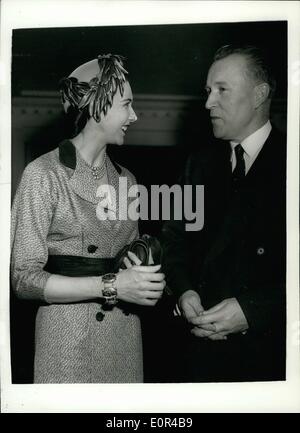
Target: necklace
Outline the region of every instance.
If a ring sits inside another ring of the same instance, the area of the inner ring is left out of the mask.
[[[105,151],[104,150],[104,155],[102,164],[99,166],[93,166],[88,163],[80,154],[79,149],[83,149],[83,135],[81,132],[78,136],[73,139],[73,143],[77,149],[80,158],[88,169],[91,170],[92,175],[95,180],[99,180],[100,179],[105,175],[106,171],[106,161],[107,155]]]
[[[99,180],[100,179],[105,175],[106,169],[106,153],[104,153],[104,157],[102,165],[98,166],[90,166],[92,173],[92,175],[95,180]]]

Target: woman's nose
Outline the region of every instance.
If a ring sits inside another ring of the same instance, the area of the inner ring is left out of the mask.
[[[135,112],[131,106],[130,108],[130,112],[129,121],[132,123],[136,121],[137,120],[137,116]]]

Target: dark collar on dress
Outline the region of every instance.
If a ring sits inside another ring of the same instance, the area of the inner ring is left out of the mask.
[[[59,146],[59,159],[61,163],[65,166],[74,170],[75,170],[76,166],[76,150],[74,146],[70,140],[66,139],[61,142]],[[120,175],[122,171],[121,167],[116,163],[112,160],[111,161],[118,173]]]
[[[59,148],[59,159],[61,163],[67,167],[72,169],[75,170],[76,166],[76,151],[74,146],[70,140],[65,140],[60,143]]]

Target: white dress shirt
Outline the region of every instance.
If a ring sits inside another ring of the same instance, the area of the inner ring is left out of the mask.
[[[232,150],[231,160],[232,166],[232,172],[236,165],[236,158],[234,150],[235,146],[239,144],[243,147],[244,151],[245,169],[247,174],[262,148],[268,137],[271,131],[272,126],[269,120],[261,127],[252,134],[246,138],[240,143],[234,141],[230,142]]]

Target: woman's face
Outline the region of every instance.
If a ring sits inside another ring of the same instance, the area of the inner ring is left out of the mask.
[[[118,90],[113,99],[112,107],[108,109],[106,115],[102,114],[100,123],[98,123],[92,118],[90,119],[99,133],[103,138],[106,144],[112,144],[123,145],[125,135],[130,124],[136,121],[137,117],[132,107],[133,97],[131,88],[129,82],[126,80],[124,87],[124,92],[122,97],[119,90]]]

